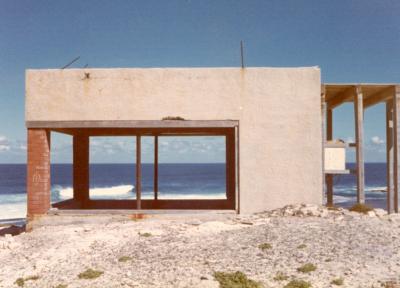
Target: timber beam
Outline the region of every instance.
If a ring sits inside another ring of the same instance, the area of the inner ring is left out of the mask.
[[[364,109],[368,108],[381,102],[385,102],[390,99],[392,98],[393,92],[393,87],[389,87],[372,95],[363,101]]]
[[[328,109],[333,109],[338,106],[344,103],[344,102],[348,102],[352,100],[354,98],[355,94],[355,87],[350,87],[336,96],[331,100],[327,102],[328,104]]]

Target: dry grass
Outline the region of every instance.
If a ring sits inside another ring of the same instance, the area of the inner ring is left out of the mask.
[[[382,283],[384,288],[400,288],[400,281],[399,281],[395,279],[391,280],[387,280],[383,282]]]
[[[277,272],[277,273],[273,279],[275,281],[285,281],[289,279],[289,276],[282,272]]]
[[[166,116],[168,117],[163,117],[162,120],[182,120],[180,121],[185,120],[183,117],[177,116]]]
[[[132,257],[128,256],[123,256],[119,258],[118,261],[121,262],[127,262],[132,260]]]
[[[18,278],[15,282],[16,285],[20,287],[23,287],[25,283],[25,280],[22,278]]]
[[[262,288],[263,286],[259,283],[255,281],[250,279],[243,273],[239,271],[233,273],[221,272],[215,272],[214,275],[215,280],[219,282],[220,288]]]
[[[353,205],[349,210],[353,212],[356,212],[366,214],[370,211],[371,211],[374,209],[370,206],[365,204],[361,204],[357,203],[358,204]]]
[[[298,272],[307,273],[309,273],[315,271],[317,268],[314,264],[310,263],[306,263],[308,264],[305,264],[298,268],[297,269]]]
[[[267,250],[272,249],[272,245],[269,243],[264,243],[262,244],[261,244],[257,247],[260,249],[264,251]]]
[[[78,275],[78,278],[81,279],[94,279],[100,277],[104,272],[96,270],[90,269],[88,269]]]
[[[342,278],[335,278],[337,279],[333,279],[331,282],[332,285],[340,286],[344,284],[344,279]]]
[[[37,280],[41,277],[37,276],[30,276],[28,277],[22,278],[18,278],[15,282],[16,285],[20,287],[23,287],[24,286],[26,281],[32,281]]]
[[[327,209],[331,211],[340,211],[340,207],[336,206],[327,206]]]

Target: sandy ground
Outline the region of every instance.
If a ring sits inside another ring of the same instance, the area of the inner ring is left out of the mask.
[[[31,232],[13,236],[0,237],[0,287],[17,287],[15,280],[37,275],[38,279],[25,281],[25,287],[67,287],[219,287],[212,276],[215,271],[241,271],[250,278],[261,282],[264,287],[284,287],[291,278],[308,280],[314,287],[337,287],[329,283],[334,279],[341,277],[345,280],[341,287],[382,287],[381,282],[387,279],[400,276],[400,215],[386,215],[381,211],[363,215],[346,211],[329,211],[324,208],[308,205],[288,207],[271,212],[248,216],[231,216],[200,218],[193,217],[161,218],[138,220],[117,219],[112,216],[101,220],[84,221],[76,220],[59,225],[38,228]],[[91,280],[79,279],[78,275],[89,268],[104,272],[100,277]],[[317,268],[315,272],[301,273],[296,269],[306,263],[313,263]],[[273,280],[278,272],[284,272],[290,279],[282,281]],[[262,251],[258,245],[268,242],[273,248]],[[125,255],[125,263],[118,260]]]

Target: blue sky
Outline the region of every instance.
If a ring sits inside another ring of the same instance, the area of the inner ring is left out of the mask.
[[[245,41],[245,61],[247,66],[321,66],[323,82],[399,82],[400,68],[400,1],[379,0],[337,1],[328,0],[218,1],[171,0],[167,1],[10,1],[0,0],[0,163],[26,162],[26,133],[24,125],[24,71],[28,68],[60,68],[78,55],[82,58],[71,67],[82,67],[87,64],[91,67],[170,67],[239,66],[239,40]],[[221,161],[220,139],[200,139],[195,140],[169,139],[164,152],[164,162]],[[379,105],[365,111],[366,155],[367,161],[385,161],[384,146],[385,135],[383,106]],[[354,138],[352,105],[345,105],[335,111],[334,120],[335,137],[346,139]],[[134,139],[121,139],[113,140],[107,139],[97,139],[97,148],[112,151],[108,161],[124,162],[134,149],[117,149],[120,142],[130,143]],[[70,162],[70,138],[57,136],[53,140],[53,162]],[[172,145],[186,147],[184,155],[178,156]],[[90,155],[93,162],[100,162],[104,153]],[[349,155],[350,162],[354,155]]]

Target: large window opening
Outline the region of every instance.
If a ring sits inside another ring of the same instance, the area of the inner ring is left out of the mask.
[[[52,206],[61,209],[216,209],[236,209],[236,164],[236,130],[234,126],[205,128],[201,127],[160,128],[135,128],[69,129],[64,131],[74,136],[71,144],[73,165],[69,164],[68,184],[65,189],[61,189],[64,196],[68,194],[68,198],[56,198],[57,202]]]

